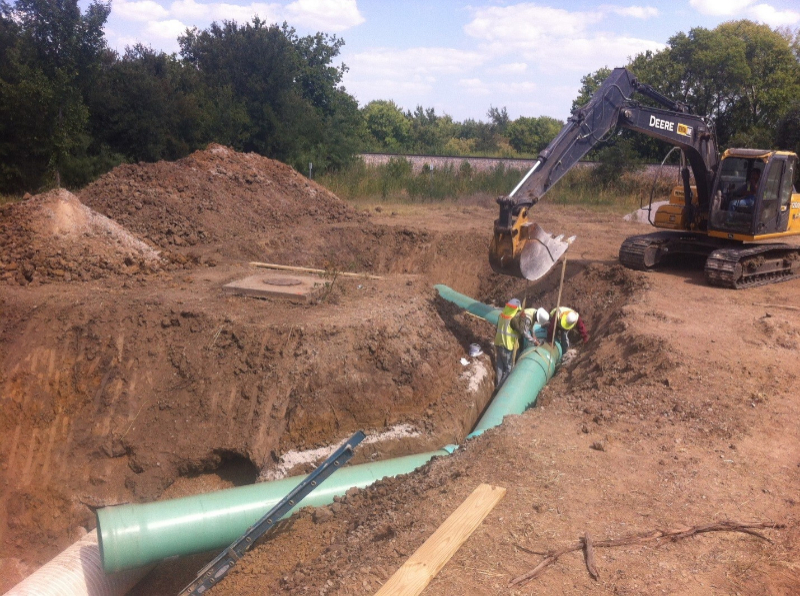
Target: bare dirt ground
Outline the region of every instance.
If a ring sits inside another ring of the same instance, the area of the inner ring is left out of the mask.
[[[124,166],[78,194],[81,201],[160,253],[159,266],[127,265],[116,240],[92,250],[109,256],[97,276],[58,275],[49,254],[71,262],[62,233],[34,248],[31,234],[15,241],[14,229],[41,229],[43,217],[0,212],[5,260],[0,302],[0,594],[94,526],[93,512],[98,506],[179,496],[249,482],[277,467],[281,454],[329,445],[361,429],[377,433],[402,423],[418,431],[418,436],[360,447],[358,458],[394,456],[462,442],[491,394],[490,378],[472,393],[459,360],[473,341],[491,353],[492,328],[437,299],[431,285],[441,282],[488,303],[526,294],[529,303],[555,306],[558,271],[536,285],[492,275],[485,258],[495,207],[474,201],[431,207],[385,206],[367,215],[276,163],[214,147],[174,164]],[[256,546],[214,594],[372,594],[482,481],[504,487],[506,496],[427,588],[426,594],[795,594],[800,592],[798,508],[800,489],[800,385],[797,356],[800,339],[800,284],[794,282],[740,291],[710,288],[696,264],[640,274],[620,267],[615,257],[622,239],[647,229],[616,214],[542,204],[536,210],[547,231],[579,235],[570,251],[563,300],[583,314],[592,338],[543,390],[538,406],[407,476],[382,481],[315,514],[304,510],[271,539]],[[567,546],[588,530],[595,540],[728,520],[782,522],[786,528],[763,531],[772,543],[745,534],[723,533],[597,551],[598,581],[590,579],[579,553],[569,554],[534,581],[509,589],[508,581],[538,565],[540,552]],[[327,268],[326,290],[308,304],[227,296],[221,285],[252,273],[248,259]],[[177,593],[212,555],[199,555],[161,565],[131,593],[145,595]],[[336,269],[384,274],[384,280],[334,278]]]

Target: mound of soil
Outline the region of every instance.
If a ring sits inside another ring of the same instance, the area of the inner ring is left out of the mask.
[[[255,240],[294,226],[337,223],[359,219],[358,213],[332,193],[280,162],[252,153],[242,154],[217,144],[211,144],[207,148],[175,162],[142,163],[119,166],[84,189],[80,194],[82,201],[160,247],[171,250],[214,244],[221,246],[223,254],[236,258],[256,256],[251,245]]]
[[[115,274],[132,274],[155,271],[160,268],[161,262],[158,252],[107,217],[96,212],[80,202],[74,195],[63,189],[56,189],[20,203],[12,204],[0,209],[0,279],[24,285],[35,280],[55,279],[68,281],[72,279],[95,279]]]

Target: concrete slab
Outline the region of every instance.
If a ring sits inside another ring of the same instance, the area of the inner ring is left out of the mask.
[[[266,297],[307,300],[324,285],[325,280],[319,276],[287,274],[279,272],[256,274],[243,279],[231,282],[223,286],[223,291],[232,294],[260,297]]]

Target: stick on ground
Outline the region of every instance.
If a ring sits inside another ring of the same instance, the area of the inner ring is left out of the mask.
[[[663,539],[674,541],[703,533],[723,531],[728,532],[742,532],[770,542],[771,540],[755,530],[758,529],[785,529],[785,524],[770,522],[764,522],[744,523],[732,521],[724,521],[695,527],[670,530],[659,530],[627,536],[619,539],[592,542],[587,532],[578,542],[558,550],[546,553],[544,558],[534,569],[511,580],[508,586],[514,586],[533,579],[542,573],[559,559],[564,554],[581,550],[585,550],[586,564],[590,574],[594,579],[598,577],[594,559],[594,548],[603,548],[643,544],[651,541]],[[590,563],[590,550],[591,552],[591,566]]]

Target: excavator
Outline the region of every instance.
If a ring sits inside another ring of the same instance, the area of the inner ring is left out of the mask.
[[[660,206],[649,221],[661,231],[629,237],[620,245],[619,260],[627,268],[648,270],[671,258],[691,255],[705,257],[705,277],[709,284],[732,288],[743,288],[785,281],[800,276],[800,245],[764,241],[800,234],[800,195],[793,190],[798,172],[798,156],[792,152],[754,149],[729,149],[719,155],[713,123],[695,114],[687,104],[673,101],[652,87],[639,81],[625,68],[615,68],[584,106],[574,111],[561,131],[539,155],[535,163],[509,195],[498,198],[499,216],[495,222],[489,257],[494,272],[537,281],[546,274],[564,254],[575,238],[552,237],[531,219],[531,209],[541,197],[594,147],[619,128],[626,128],[666,142],[681,150],[680,184],[672,191],[669,202]],[[634,97],[636,92],[662,106],[641,105]]]

